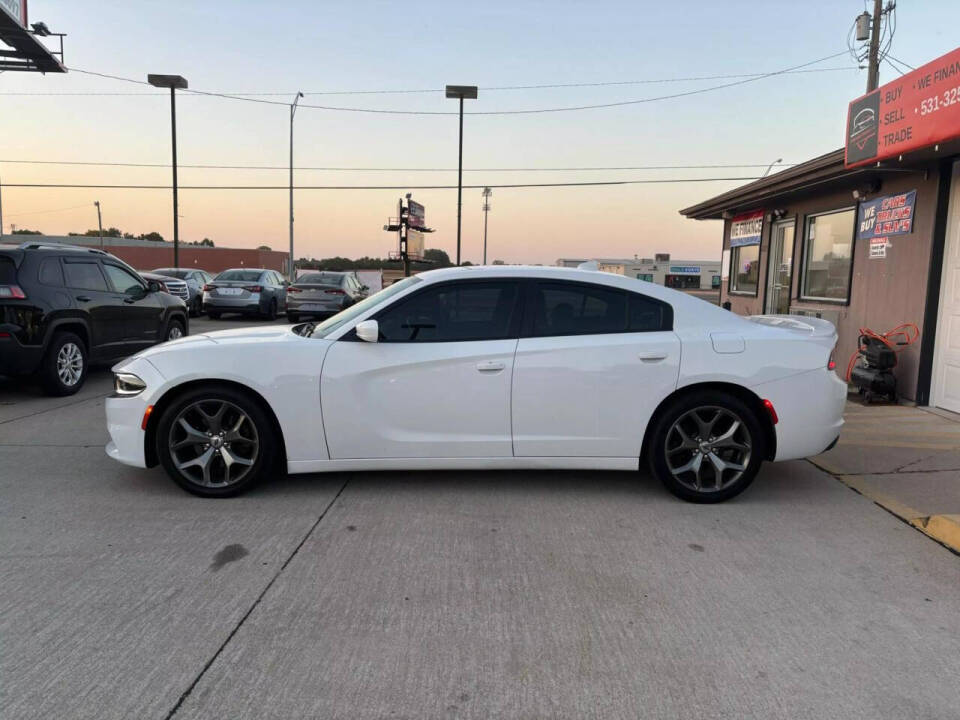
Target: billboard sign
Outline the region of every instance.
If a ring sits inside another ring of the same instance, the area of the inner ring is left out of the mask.
[[[949,53],[851,102],[848,109],[845,144],[845,166],[850,168],[890,158],[960,137],[960,48]]]
[[[701,270],[699,266],[670,266],[669,271],[672,274],[699,274]]]
[[[0,7],[18,23],[25,28],[27,23],[27,0],[0,0]]]
[[[423,205],[416,202],[412,200],[408,200],[408,227],[413,228],[425,228],[425,209]]]
[[[748,245],[758,245],[761,241],[761,236],[764,213],[763,209],[734,217],[731,222],[730,237],[730,248]]]
[[[407,230],[407,254],[409,258],[416,259],[422,259],[424,254],[424,233],[411,229]]]
[[[857,241],[874,241],[892,236],[908,234],[912,232],[912,223],[916,198],[916,190],[879,198],[860,203],[858,211]]]

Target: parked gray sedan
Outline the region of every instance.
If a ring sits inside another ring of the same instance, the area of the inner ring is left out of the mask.
[[[287,282],[277,271],[266,269],[239,268],[224,270],[203,287],[203,309],[211,319],[217,319],[224,313],[237,313],[245,315],[256,315],[272,320],[276,318],[279,311],[286,310]]]
[[[198,316],[202,310],[203,292],[204,286],[212,280],[212,275],[203,270],[191,268],[171,268],[167,267],[153,270],[155,274],[176,278],[185,282],[188,290],[189,296],[186,302],[191,316]]]
[[[361,300],[367,296],[369,288],[361,282],[355,272],[341,272],[323,271],[303,275],[287,288],[287,302],[286,315],[289,322],[296,322],[303,316],[326,316],[335,314]]]

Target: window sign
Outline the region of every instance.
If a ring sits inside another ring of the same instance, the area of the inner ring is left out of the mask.
[[[670,266],[669,272],[675,274],[700,274],[700,266]]]
[[[732,248],[749,245],[759,245],[761,241],[761,236],[764,212],[760,210],[754,212],[734,217],[731,223],[730,236],[730,247]]]
[[[909,192],[878,198],[860,203],[858,213],[857,240],[872,241],[876,239],[911,233],[916,195],[916,190]]]

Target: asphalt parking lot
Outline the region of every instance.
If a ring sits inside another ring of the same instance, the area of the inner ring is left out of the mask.
[[[143,471],[113,463],[104,453],[103,399],[112,389],[109,373],[102,369],[72,398],[49,399],[27,383],[0,379],[0,717],[7,718],[792,718],[955,718],[960,701],[960,559],[806,461],[767,466],[747,493],[720,506],[694,506],[677,501],[646,475],[591,472],[345,473],[277,478],[242,497],[224,501],[199,499],[181,491],[158,469]],[[192,333],[260,322],[193,320]]]

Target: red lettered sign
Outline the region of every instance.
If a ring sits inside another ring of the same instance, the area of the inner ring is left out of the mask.
[[[845,148],[845,167],[853,167],[897,156],[901,154],[960,137],[960,48],[951,52],[851,102],[848,111]]]

